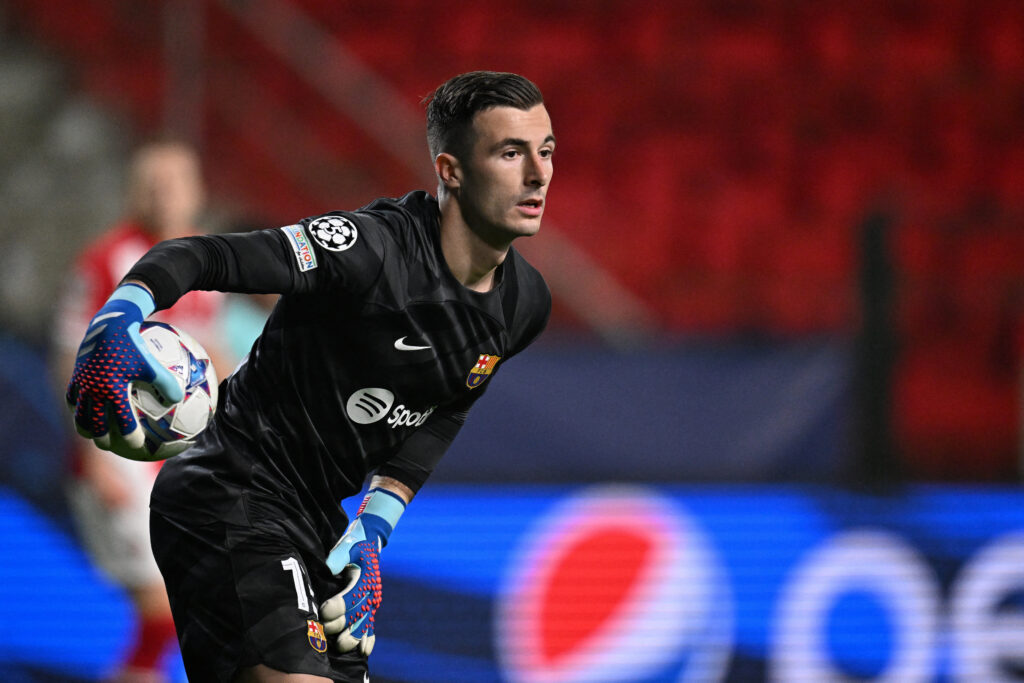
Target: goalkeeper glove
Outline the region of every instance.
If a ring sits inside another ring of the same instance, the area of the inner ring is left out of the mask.
[[[335,643],[340,652],[349,652],[357,648],[368,657],[375,643],[374,624],[375,613],[382,600],[379,554],[406,506],[405,502],[396,494],[385,489],[377,488],[370,490],[362,504],[359,513],[327,557],[327,564],[333,574],[347,580],[345,588],[321,606],[325,634],[336,635]]]
[[[148,350],[139,334],[140,326],[144,319],[155,310],[155,302],[149,291],[138,285],[128,284],[119,286],[91,321],[79,348],[73,372],[65,397],[69,407],[73,410],[76,429],[84,437],[93,439],[100,448],[134,459],[144,456],[144,435],[130,401],[130,384],[134,381],[150,382],[170,403],[183,399],[183,390],[169,370],[159,364]]]

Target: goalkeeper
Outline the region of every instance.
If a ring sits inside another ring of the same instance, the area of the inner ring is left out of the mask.
[[[99,445],[128,455],[141,445],[141,433],[126,399],[128,383],[139,378],[163,386],[165,377],[135,343],[140,321],[195,289],[282,295],[245,361],[221,384],[219,411],[193,447],[163,465],[152,494],[151,528],[154,553],[166,584],[187,673],[193,681],[365,681],[375,638],[375,613],[383,598],[379,558],[407,506],[455,437],[472,406],[507,360],[527,347],[545,327],[552,302],[543,278],[511,247],[514,240],[538,232],[553,168],[554,137],[540,91],[529,81],[512,73],[472,72],[451,78],[434,92],[427,107],[427,140],[438,181],[437,196],[416,190],[398,199],[380,199],[357,211],[328,213],[280,229],[172,240],[155,246],[129,270],[124,283],[92,319],[67,390],[78,430]],[[371,473],[370,486],[355,517],[349,521],[338,502],[358,494]]]

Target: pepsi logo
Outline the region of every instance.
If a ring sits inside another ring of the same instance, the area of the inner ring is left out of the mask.
[[[496,611],[496,642],[501,665],[508,680],[525,683],[641,681],[670,672],[673,680],[717,680],[726,665],[731,644],[730,603],[717,560],[701,532],[684,512],[652,490],[628,487],[598,487],[569,498],[544,515],[524,536],[521,547],[512,553]]]

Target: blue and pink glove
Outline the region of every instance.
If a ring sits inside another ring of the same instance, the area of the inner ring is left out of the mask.
[[[339,651],[348,652],[359,648],[362,654],[368,656],[372,650],[375,642],[374,625],[375,613],[382,600],[379,554],[406,507],[405,502],[396,494],[384,489],[377,488],[369,490],[356,517],[327,557],[327,564],[333,574],[347,580],[345,588],[321,606],[320,611],[326,635],[336,635],[335,644]]]
[[[127,284],[119,286],[91,321],[79,348],[73,372],[66,393],[66,400],[74,415],[75,428],[84,437],[93,439],[99,447],[129,458],[144,454],[144,435],[130,401],[130,383],[137,380],[152,384],[170,402],[182,400],[182,389],[171,373],[153,358],[139,335],[140,325],[155,309],[155,302],[149,291],[139,285]]]

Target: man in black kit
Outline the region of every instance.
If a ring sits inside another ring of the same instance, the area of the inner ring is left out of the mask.
[[[139,260],[88,328],[67,392],[79,432],[125,457],[142,457],[143,436],[126,399],[131,380],[149,381],[174,401],[181,393],[141,346],[137,327],[153,310],[166,308],[190,289],[283,294],[244,364],[222,383],[219,410],[192,448],[165,463],[153,492],[151,522],[154,552],[167,585],[186,669],[191,681],[368,681],[367,660],[374,642],[374,615],[382,594],[377,555],[406,507],[456,435],[470,408],[505,361],[529,345],[546,325],[552,301],[542,277],[510,245],[516,238],[535,234],[540,228],[555,144],[550,120],[537,86],[515,74],[473,71],[453,78],[436,89],[427,106],[427,137],[439,184],[437,198],[418,190],[398,199],[380,199],[354,212],[333,212],[276,230],[178,239],[160,243]],[[359,492],[372,471],[370,488],[351,524],[338,502]]]

